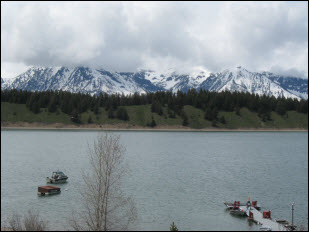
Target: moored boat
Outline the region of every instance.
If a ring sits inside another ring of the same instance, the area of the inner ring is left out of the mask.
[[[260,231],[271,231],[273,230],[269,227],[265,226],[261,227],[260,226]]]
[[[47,177],[46,180],[47,183],[54,183],[52,184],[61,183],[65,183],[67,181],[68,177],[69,176],[66,176],[63,172],[59,171],[55,171],[57,172],[53,172],[51,178]]]
[[[235,208],[237,209],[231,209],[230,213],[234,215],[241,216],[246,216],[246,211],[243,210],[239,208]]]
[[[246,211],[240,208],[240,203],[239,201],[235,201],[232,208],[231,207],[230,213],[234,215],[241,216],[246,216]]]
[[[258,201],[251,201],[253,202],[249,204],[251,204],[251,207],[253,207],[258,210],[262,209],[261,208],[260,204],[258,203],[256,202]],[[230,202],[224,202],[224,205],[225,203],[227,209],[232,209],[234,207],[234,203]],[[239,206],[248,206],[248,202],[246,203],[239,203]]]

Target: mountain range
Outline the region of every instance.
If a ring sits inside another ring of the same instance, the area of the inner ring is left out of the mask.
[[[31,91],[60,90],[74,92],[88,93],[92,95],[98,94],[102,92],[110,94],[115,93],[131,94],[135,92],[141,93],[159,91],[186,91],[193,87],[198,90],[202,89],[210,91],[236,91],[247,92],[255,94],[289,98],[308,99],[308,79],[297,78],[299,77],[277,75],[270,72],[251,72],[242,67],[237,67],[233,69],[215,73],[209,73],[202,70],[189,74],[180,74],[172,70],[163,71],[140,70],[136,72],[122,72],[108,71],[104,69],[95,69],[87,67],[77,67],[73,68],[65,67],[33,67],[14,78],[9,79],[1,78],[1,89],[13,89],[13,88]]]

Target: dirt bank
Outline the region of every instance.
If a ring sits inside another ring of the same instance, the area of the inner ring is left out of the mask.
[[[121,130],[144,131],[308,131],[307,129],[301,128],[279,128],[281,129],[275,128],[241,128],[237,129],[219,128],[211,127],[213,128],[195,129],[178,125],[174,126],[166,125],[162,126],[157,126],[154,128],[138,126],[137,125],[133,126],[129,124],[108,124],[100,125],[96,124],[78,125],[72,125],[57,123],[50,124],[40,123],[15,122],[17,123],[1,123],[1,129],[20,129],[47,130],[45,129],[52,130]]]

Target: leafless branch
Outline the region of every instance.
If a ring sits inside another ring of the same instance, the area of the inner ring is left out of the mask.
[[[47,225],[48,224],[47,222],[42,220],[40,217],[38,212],[34,212],[30,210],[29,210],[27,214],[24,215],[24,218],[22,222],[21,217],[16,213],[15,212],[9,220],[9,224],[10,228],[14,231],[43,231],[48,230]]]
[[[83,174],[83,179],[85,187],[81,192],[81,195],[83,199],[83,212],[79,213],[78,218],[72,216],[70,223],[71,227],[75,230],[108,231],[109,230],[128,230],[130,225],[136,220],[136,211],[135,204],[132,198],[125,196],[121,189],[121,181],[128,173],[128,167],[124,160],[125,149],[120,143],[120,137],[116,135],[102,132],[95,140],[92,146],[88,145],[88,152],[90,167],[89,173]]]

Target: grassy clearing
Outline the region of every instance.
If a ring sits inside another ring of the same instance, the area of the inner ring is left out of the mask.
[[[28,122],[30,123],[35,122],[50,123],[54,123],[73,124],[70,120],[70,116],[66,114],[65,114],[59,110],[58,112],[54,113],[49,113],[47,109],[46,108],[42,108],[40,109],[40,113],[36,114],[35,114],[28,109],[27,109],[25,104],[16,104],[4,102],[1,102],[1,121],[16,122]]]
[[[248,128],[299,128],[308,129],[308,114],[304,114],[293,111],[289,111],[286,115],[282,116],[274,112],[271,113],[271,121],[264,122],[258,117],[257,113],[251,112],[245,108],[240,109],[240,116],[233,112],[219,112],[218,118],[224,116],[226,123],[224,124],[218,122],[216,127],[221,128],[233,129]],[[130,119],[129,121],[124,121],[117,119],[109,119],[107,111],[103,108],[100,108],[98,116],[91,111],[85,112],[81,114],[81,118],[82,124],[88,124],[88,118],[91,117],[94,124],[110,124],[115,125],[125,123],[134,126],[140,126],[144,127],[151,122],[153,116],[157,125],[164,126],[175,126],[182,125],[183,119],[177,115],[176,118],[168,118],[167,107],[163,108],[163,116],[151,112],[151,105],[140,105],[138,106],[125,106]],[[5,102],[1,102],[1,122],[28,122],[53,123],[74,124],[70,119],[69,115],[63,113],[59,110],[55,113],[49,113],[46,108],[41,108],[40,113],[36,114],[27,109],[25,105],[21,104],[14,104]],[[204,112],[200,109],[188,105],[183,108],[188,117],[189,127],[196,129],[211,128],[212,126],[212,122],[204,119]]]

